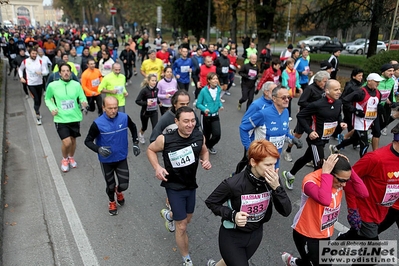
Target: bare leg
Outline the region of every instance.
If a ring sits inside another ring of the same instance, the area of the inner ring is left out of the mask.
[[[181,256],[184,257],[188,255],[189,253],[189,247],[187,231],[187,225],[190,221],[192,217],[192,214],[187,214],[187,218],[181,221],[175,221],[176,228],[175,235],[176,243],[180,252]]]
[[[68,154],[69,157],[73,157],[76,150],[76,138],[70,137],[71,141],[71,144]]]
[[[62,142],[61,151],[62,149],[62,154],[63,158],[68,158],[69,153],[70,154],[72,143],[71,137],[68,137],[62,140]],[[76,146],[76,141],[75,143],[75,148]]]

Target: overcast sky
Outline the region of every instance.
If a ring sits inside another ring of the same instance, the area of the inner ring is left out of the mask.
[[[51,5],[52,1],[50,0],[43,0],[43,5]]]

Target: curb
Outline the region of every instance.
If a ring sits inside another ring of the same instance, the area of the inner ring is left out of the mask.
[[[0,178],[1,176],[0,185],[0,209],[1,207],[0,216],[0,232],[3,232],[3,216],[4,208],[3,202],[4,198],[3,193],[3,185],[5,181],[5,168],[6,146],[6,99],[7,77],[7,72],[8,64],[2,59],[3,69],[2,73],[3,77],[3,81],[1,85],[0,96],[0,141]],[[2,265],[2,248],[0,254],[0,265]],[[0,245],[3,246],[3,241],[0,237]]]

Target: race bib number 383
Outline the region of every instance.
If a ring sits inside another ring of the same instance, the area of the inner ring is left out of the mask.
[[[182,149],[178,150],[174,152],[170,152],[169,151],[168,156],[173,168],[180,168],[185,167],[194,163],[195,159],[193,151],[191,146],[189,146]]]

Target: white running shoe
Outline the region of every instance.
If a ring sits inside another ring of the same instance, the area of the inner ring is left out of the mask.
[[[193,264],[191,260],[189,259],[187,259],[184,263],[183,261],[183,266],[193,266]]]
[[[385,136],[387,136],[387,128],[385,128],[381,130],[381,134]]]
[[[171,221],[167,219],[167,213],[168,215],[171,211],[167,209],[162,209],[160,212],[161,217],[165,219],[165,225],[166,229],[170,232],[174,232],[175,230],[175,225],[174,220],[171,220]]]
[[[295,259],[291,254],[284,252],[283,252],[281,257],[283,261],[286,264],[284,265],[291,266],[296,266]]]
[[[286,151],[285,149],[283,152],[283,157],[286,161],[291,162],[292,162],[292,158],[291,153]]]
[[[144,136],[140,131],[138,134],[138,138],[140,143],[145,144],[145,140]]]
[[[207,266],[215,266],[216,265],[216,261],[212,260],[214,259],[209,259],[207,263]]]

